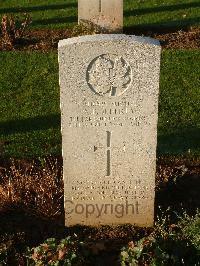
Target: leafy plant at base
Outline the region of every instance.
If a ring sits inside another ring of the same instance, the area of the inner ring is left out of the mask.
[[[132,241],[128,243],[128,247],[123,247],[120,255],[121,265],[124,266],[126,265],[137,266],[140,258],[143,253],[144,247],[143,243],[144,239],[142,239],[136,243],[138,244],[136,246],[133,241]]]
[[[186,215],[182,217],[177,225],[173,224],[167,225],[167,219],[162,219],[156,224],[155,229],[149,236],[142,239],[138,241],[128,243],[128,246],[122,248],[120,256],[121,265],[123,266],[127,265],[132,266],[142,265],[159,266],[170,265],[168,266],[177,265],[193,265],[195,266],[200,265],[200,215],[198,211],[196,216],[192,218]]]
[[[81,244],[82,246],[82,243],[78,243],[78,244],[72,241],[70,236],[64,239],[62,239],[58,244],[55,238],[51,238],[47,239],[44,243],[35,248],[28,250],[27,258],[28,260],[28,265],[44,266],[48,265],[55,266],[59,266],[64,265],[68,266],[73,265],[78,265],[81,261],[80,256],[78,256],[78,249]]]
[[[194,245],[198,252],[198,253],[200,257],[200,212],[199,209],[194,217],[191,217],[186,214],[184,214],[184,219],[181,220],[179,224],[183,229],[182,230],[184,235],[191,240],[192,244]]]

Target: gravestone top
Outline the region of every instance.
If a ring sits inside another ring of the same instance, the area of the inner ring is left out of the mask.
[[[158,41],[150,38],[112,34],[110,35],[99,35],[85,36],[59,41],[59,76],[61,91],[62,140],[64,184],[65,188],[65,204],[66,226],[79,224],[93,226],[109,224],[113,225],[129,223],[140,226],[152,226],[154,218],[154,203],[157,135],[158,105],[160,60],[161,48]]]
[[[118,34],[97,34],[95,35],[88,35],[70,38],[59,41],[58,46],[60,48],[66,45],[79,44],[77,43],[91,42],[110,41],[122,41],[120,42],[127,41],[133,41],[138,42],[142,44],[156,45],[160,47],[160,43],[158,40],[148,37],[144,37],[132,35]]]

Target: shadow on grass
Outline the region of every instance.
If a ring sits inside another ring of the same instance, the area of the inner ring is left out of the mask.
[[[0,14],[11,13],[17,13],[30,12],[39,11],[56,10],[68,8],[73,8],[77,7],[77,4],[75,3],[65,3],[67,4],[63,4],[47,5],[37,6],[23,7],[19,7],[1,8],[0,10]]]
[[[190,151],[200,150],[199,135],[200,137],[200,129],[198,128],[193,128],[188,126],[187,128],[180,128],[176,133],[159,135],[158,138],[158,153],[159,155],[168,154],[181,154],[190,153]]]
[[[17,133],[23,133],[32,131],[37,130],[45,130],[51,128],[60,128],[60,114],[49,114],[51,115],[43,116],[39,116],[22,120],[12,120],[2,123],[0,123],[0,133],[5,135]]]
[[[127,34],[144,34],[149,32],[158,33],[167,33],[174,32],[180,30],[188,29],[192,26],[199,24],[200,24],[200,17],[198,17],[194,18],[187,19],[172,21],[168,21],[160,23],[159,22],[157,23],[145,24],[126,26],[124,28],[124,33]]]
[[[137,9],[129,10],[124,11],[124,16],[127,17],[132,16],[143,15],[147,14],[160,12],[173,11],[184,9],[188,9],[193,8],[200,7],[200,2],[195,2],[191,3],[188,3],[172,5],[164,6],[153,7]]]
[[[177,132],[170,134],[158,134],[158,146],[157,150],[159,155],[168,154],[183,154],[200,149],[199,141],[200,129],[189,126],[184,128],[180,128]],[[61,121],[60,120],[60,114],[51,114],[46,116],[39,116],[22,120],[12,120],[0,123],[0,134],[5,135],[13,134],[18,133],[24,133],[39,130],[46,130],[52,128],[59,129]]]

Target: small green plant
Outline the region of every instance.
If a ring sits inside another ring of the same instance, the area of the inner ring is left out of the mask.
[[[182,230],[184,235],[189,239],[196,248],[198,251],[199,256],[200,254],[200,211],[198,210],[195,216],[191,217],[186,214],[184,214],[184,218],[180,220],[179,225],[179,226],[183,228]]]
[[[120,255],[121,265],[124,266],[126,265],[137,266],[142,255],[144,250],[144,239],[140,239],[142,240],[138,241],[135,245],[133,241],[129,242],[127,247],[123,247]]]
[[[29,25],[30,25],[31,21],[30,15],[26,14],[24,14],[24,17],[21,21],[19,17],[15,17],[12,15],[5,15],[2,17],[1,24],[2,41],[2,45],[4,49],[13,49],[14,45],[21,39],[23,38],[25,31]]]
[[[179,265],[193,265],[195,266],[200,265],[200,217],[199,212],[194,217],[190,217],[186,215],[180,219],[180,221],[176,224],[168,224],[168,218],[163,218],[158,221],[155,226],[155,230],[147,237],[141,239],[141,240],[133,242],[129,242],[127,246],[122,248],[120,256],[121,265],[124,266],[126,265],[131,266],[144,265],[157,266],[168,265],[172,266]]]
[[[63,239],[59,242],[57,242],[55,238],[51,238],[47,239],[44,243],[35,248],[28,250],[27,258],[28,260],[28,265],[43,266],[49,265],[54,266],[59,266],[63,265],[68,266],[75,265],[79,265],[80,260],[81,262],[80,256],[78,256],[78,251],[79,245],[82,245],[82,243],[77,244],[77,243],[72,241],[70,237],[66,237],[68,238]]]

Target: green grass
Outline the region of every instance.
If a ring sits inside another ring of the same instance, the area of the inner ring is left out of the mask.
[[[65,28],[74,24],[77,23],[77,1],[71,0],[54,0],[50,1],[44,0],[35,0],[31,1],[27,0],[10,0],[8,1],[2,1],[0,11],[0,16],[3,14],[9,14],[13,13],[13,14],[17,15],[21,14],[25,12],[30,14],[32,18],[32,28]]]
[[[160,27],[163,29],[171,27],[180,29],[185,26],[196,25],[200,25],[200,4],[199,0],[178,0],[150,0],[146,1],[136,0],[124,0],[124,23],[125,27],[133,27],[142,29],[147,28],[147,29]],[[0,17],[4,14],[9,13],[13,13],[16,15],[26,12],[30,14],[33,20],[32,27],[37,28],[63,28],[70,27],[77,23],[77,1],[73,0],[31,0],[33,1],[25,0],[12,0],[6,1],[0,0]]]
[[[200,50],[165,50],[162,56],[160,90],[159,120],[158,131],[158,151],[161,153],[172,153],[178,154],[190,152],[200,154],[199,135],[200,137],[200,96],[199,92],[200,84],[200,70],[199,66],[200,54]]]
[[[58,72],[57,53],[49,53],[45,54],[37,52],[32,53],[20,52],[6,52],[0,54],[0,86],[1,90],[0,97],[0,157],[42,157],[48,154],[61,154],[60,114],[59,107],[59,95]],[[159,154],[188,154],[188,153],[200,155],[199,135],[200,129],[200,104],[199,85],[200,69],[198,63],[200,60],[200,51],[196,50],[185,51],[183,50],[165,50],[162,55],[160,96],[158,137],[158,150]]]
[[[142,30],[160,29],[162,32],[169,29],[181,29],[185,27],[192,26],[200,24],[200,4],[199,0],[166,0],[162,1],[158,0],[151,0],[143,1],[139,0],[135,1],[129,0],[125,0],[124,13],[125,18],[124,25],[126,27],[132,27],[137,28]]]
[[[52,53],[47,54],[37,53],[9,53],[5,52],[0,54],[0,86],[1,90],[0,99],[0,134],[2,153],[9,156],[21,156],[25,157],[29,155],[38,156],[48,153],[60,152],[60,136],[59,125],[60,121],[59,108],[58,64],[57,63],[57,55]]]

